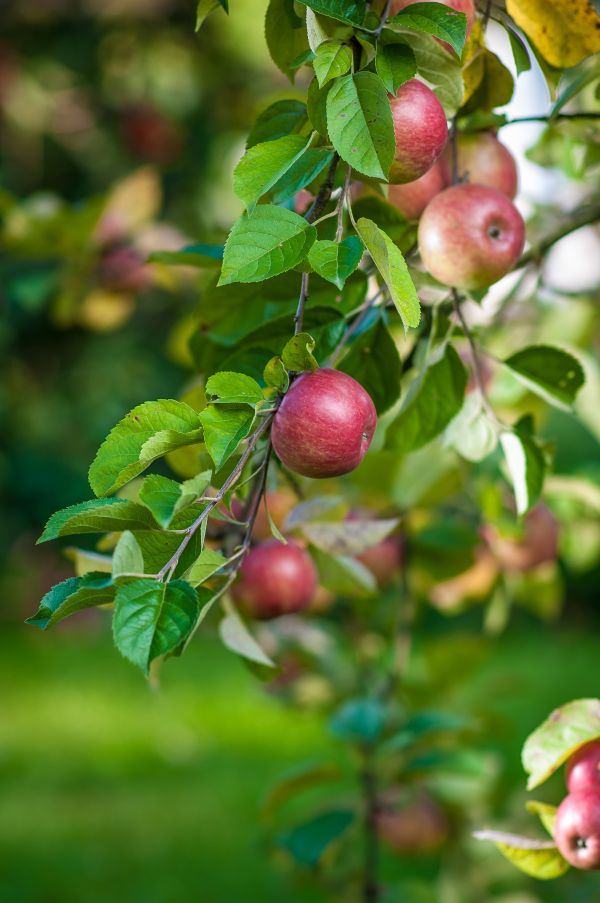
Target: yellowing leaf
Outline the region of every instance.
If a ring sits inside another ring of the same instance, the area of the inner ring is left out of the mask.
[[[484,56],[482,52],[484,48],[484,35],[483,28],[479,20],[475,18],[472,31],[465,45],[462,58],[462,71],[464,87],[464,102],[467,102],[481,83],[484,73]]]
[[[600,50],[600,18],[594,9],[590,0],[507,0],[507,10],[509,14],[530,39],[547,62],[556,67],[563,68],[572,67],[588,56]]]

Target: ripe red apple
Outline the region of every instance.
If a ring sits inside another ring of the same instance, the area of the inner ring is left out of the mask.
[[[287,545],[274,540],[255,546],[246,556],[239,571],[237,579],[232,588],[233,595],[244,611],[253,618],[265,620],[300,611],[308,607],[316,590],[318,581],[316,569],[308,553],[295,543],[289,541]]]
[[[503,569],[510,572],[524,572],[557,558],[558,553],[559,527],[557,520],[546,505],[539,503],[525,516],[522,537],[513,539],[503,536],[492,526],[485,527],[485,537],[493,553]]]
[[[422,794],[415,799],[404,804],[393,797],[383,800],[375,818],[376,831],[385,844],[395,852],[403,854],[410,853],[424,853],[432,851],[442,845],[448,837],[449,828],[447,817],[437,802],[430,795]]]
[[[420,220],[418,234],[419,249],[423,263],[432,276],[447,285],[465,289],[480,289],[488,287],[508,273],[518,261],[523,249],[525,237],[525,226],[519,211],[505,195],[495,189],[471,184],[460,184],[442,191],[428,205]]]
[[[560,852],[569,863],[578,869],[591,870],[600,870],[600,788],[588,788],[569,794],[558,807],[554,829],[554,838]]]
[[[338,476],[349,472],[358,466],[369,448],[377,422],[376,411],[371,398],[359,383],[347,374],[328,368],[323,368],[310,372],[305,372],[295,379],[283,399],[274,419],[271,435],[274,449],[283,464],[291,470],[304,476],[322,478]]]
[[[565,779],[568,790],[571,794],[591,788],[600,793],[600,739],[589,742],[581,747],[570,759],[567,765]]]
[[[474,0],[438,0],[436,1],[457,11],[465,14],[467,19],[467,37],[470,35],[475,17],[475,4]],[[407,7],[416,2],[421,2],[421,0],[394,0],[391,9],[391,15],[395,15]],[[447,43],[440,40],[439,42],[450,51],[452,50]],[[422,0],[422,2],[432,2],[432,0]]]
[[[446,115],[442,106],[433,91],[417,79],[413,78],[398,88],[396,95],[389,97],[395,133],[395,159],[390,170],[389,181],[393,183],[404,183],[413,181],[424,175],[432,166],[442,152],[446,144],[448,135]]]
[[[115,245],[104,252],[101,258],[99,266],[99,278],[102,285],[112,291],[119,292],[136,293],[150,286],[152,281],[149,268],[134,248],[129,245]]]
[[[444,173],[440,161],[436,161],[430,169],[421,177],[413,181],[402,184],[391,184],[388,191],[388,199],[408,220],[418,220],[426,207],[435,196],[446,187]]]
[[[357,556],[358,560],[362,562],[374,576],[380,589],[383,589],[390,584],[398,573],[403,559],[403,548],[401,539],[397,536],[388,536],[384,540],[369,548]]]
[[[485,132],[465,133],[460,134],[457,139],[457,173],[459,181],[477,184],[496,189],[512,199],[517,194],[518,178],[515,160],[510,152],[490,130]],[[452,162],[453,152],[451,147],[447,146],[440,161],[445,180],[449,185],[452,180]]]

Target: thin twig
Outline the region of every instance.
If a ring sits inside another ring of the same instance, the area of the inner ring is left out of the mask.
[[[388,19],[392,4],[393,0],[386,0],[386,3],[382,12],[379,24],[373,32],[374,35],[378,38],[383,30]]]
[[[305,215],[305,219],[310,223],[314,223],[319,218],[330,198],[333,188],[335,174],[340,158],[336,151],[333,157],[327,173],[326,178],[319,191],[313,203]]]
[[[343,234],[343,222],[344,204],[348,194],[351,185],[352,169],[351,165],[347,165],[345,180],[338,203],[337,212],[337,217],[338,219],[335,240],[337,243],[341,242]]]
[[[294,335],[297,335],[302,332],[305,305],[308,298],[309,284],[309,272],[302,273],[301,282],[301,287],[300,294],[296,311],[294,318]]]
[[[550,114],[542,115],[544,114],[511,118],[504,122],[498,124],[496,128],[503,128],[510,125],[516,124],[534,122],[551,123],[557,120],[575,120],[579,119],[584,120],[595,120],[600,119],[600,112],[584,111],[586,112],[559,113],[554,115]]]
[[[220,503],[226,494],[236,482],[241,474],[245,465],[251,456],[260,438],[270,425],[275,414],[272,414],[261,422],[249,439],[246,447],[235,467],[229,476],[207,506],[185,531],[184,539],[168,561],[158,573],[156,578],[163,580],[168,574],[170,579],[176,568],[184,552],[193,536],[207,518],[212,510]]]
[[[531,263],[540,261],[546,251],[561,239],[582,227],[600,221],[600,205],[595,204],[572,212],[564,222],[523,255],[513,269],[519,269]]]

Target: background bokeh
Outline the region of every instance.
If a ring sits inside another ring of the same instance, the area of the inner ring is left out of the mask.
[[[88,496],[86,470],[101,439],[126,410],[149,398],[177,396],[191,378],[186,344],[198,290],[196,275],[154,267],[139,286],[123,285],[102,267],[96,210],[125,210],[132,250],[142,261],[149,250],[181,246],[187,239],[219,240],[239,210],[229,179],[257,110],[278,97],[295,95],[268,59],[263,37],[264,0],[238,0],[228,21],[220,10],[194,35],[194,4],[183,0],[5,0],[0,11],[0,214],[2,218],[0,376],[0,903],[72,903],[101,901],[276,901],[284,895],[292,903],[331,899],[308,872],[296,871],[283,854],[274,854],[259,812],[272,781],[299,761],[340,754],[315,706],[284,708],[206,629],[183,660],[167,667],[158,694],[112,648],[109,623],[101,616],[80,617],[48,636],[22,625],[48,587],[72,572],[64,550],[33,545],[51,512]],[[578,546],[579,566],[562,568],[566,604],[559,618],[543,623],[520,611],[502,636],[481,638],[479,615],[469,611],[451,621],[433,614],[419,626],[416,651],[449,675],[437,701],[485,726],[472,741],[492,762],[489,795],[478,815],[514,826],[524,798],[519,752],[522,740],[555,706],[577,696],[598,695],[598,527],[588,522],[571,542]],[[460,848],[427,860],[386,862],[391,873],[407,877],[406,903],[502,900],[512,903],[595,901],[600,890],[593,878],[541,886],[512,869],[494,852],[469,843],[466,827]],[[597,234],[592,230],[558,245],[546,279],[571,300],[571,335],[593,331],[600,253]],[[539,137],[542,125],[507,128],[502,137],[519,157],[523,189],[519,203],[530,215],[541,200],[576,203],[582,177],[565,146],[563,171],[543,169],[522,155]],[[560,472],[598,474],[600,425],[596,397],[588,394],[583,425],[556,413],[546,429],[558,441]],[[522,78],[510,111],[521,116],[546,111],[547,91],[535,73]],[[584,140],[573,130],[572,149]]]

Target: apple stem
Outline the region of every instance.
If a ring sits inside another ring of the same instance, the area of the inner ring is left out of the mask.
[[[337,243],[341,242],[343,234],[343,222],[344,204],[348,194],[351,184],[352,168],[349,164],[346,170],[346,174],[343,188],[338,201],[337,214],[337,227],[335,239]]]

